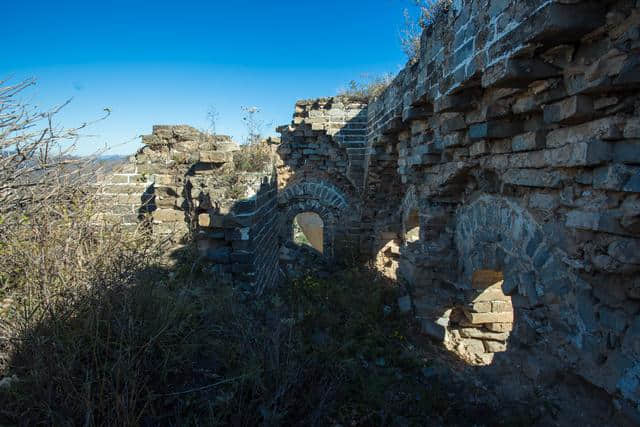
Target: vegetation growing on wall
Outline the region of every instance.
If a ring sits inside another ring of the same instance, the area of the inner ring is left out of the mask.
[[[247,132],[245,143],[240,146],[240,150],[234,153],[234,162],[236,170],[247,172],[262,172],[266,166],[270,164],[273,154],[271,149],[267,143],[263,141],[263,132],[266,125],[260,116],[261,109],[254,106],[252,107],[242,107],[243,116],[242,119]]]
[[[441,16],[449,10],[453,0],[412,0],[413,6],[413,13],[408,7],[403,10],[404,24],[400,31],[400,41],[402,49],[411,63],[417,62],[420,51],[420,40],[423,30],[431,25]]]
[[[365,102],[378,96],[390,85],[393,79],[393,75],[390,73],[378,76],[363,75],[361,80],[351,80],[346,88],[341,89],[337,95]]]

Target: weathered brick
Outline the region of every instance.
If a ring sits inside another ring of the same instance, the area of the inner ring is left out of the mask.
[[[487,141],[480,141],[475,143],[474,143],[470,146],[469,151],[469,155],[473,157],[490,153],[490,147]]]
[[[481,123],[471,125],[469,129],[469,137],[472,139],[500,139],[510,137],[523,131],[523,122],[515,120],[513,121],[492,121]]]
[[[225,163],[231,161],[233,157],[232,153],[228,152],[210,151],[204,151],[200,153],[200,161],[204,163],[217,163],[215,164]]]
[[[624,130],[623,134],[625,138],[640,138],[640,118],[633,118],[628,120],[624,126]]]
[[[613,160],[614,162],[630,164],[640,164],[640,140],[634,140],[632,141],[625,141],[617,142],[613,147]]]
[[[470,305],[470,310],[476,313],[487,313],[492,311],[492,303],[490,302],[475,302]]]
[[[153,217],[154,221],[169,222],[179,222],[185,220],[185,212],[179,210],[169,209],[158,209],[153,212]]]
[[[569,167],[598,165],[611,160],[613,155],[611,145],[605,141],[597,140],[593,140],[588,142],[584,142],[565,145],[559,148],[544,151],[544,156],[545,164],[552,166]]]
[[[555,67],[537,59],[513,58],[508,58],[487,69],[482,77],[482,86],[486,88],[489,87],[514,88],[525,88],[533,81],[560,75],[561,71]]]
[[[489,353],[503,352],[507,350],[507,344],[502,342],[487,340],[483,341],[484,347],[485,345],[485,350]]]
[[[546,132],[528,132],[527,133],[515,136],[512,140],[512,147],[513,151],[528,151],[540,149],[545,147],[546,139]]]
[[[498,323],[512,323],[514,320],[514,314],[512,311],[508,312],[496,313],[492,312],[486,313],[476,313],[464,310],[464,313],[468,320],[473,324]]]
[[[594,110],[592,98],[582,95],[577,95],[556,103],[544,106],[544,122],[549,123],[576,124],[589,120],[593,115]]]
[[[475,108],[474,96],[474,92],[467,91],[467,92],[443,96],[436,101],[434,105],[434,110],[436,113],[453,112],[464,112],[469,111]]]
[[[553,188],[560,188],[562,181],[568,179],[566,173],[559,171],[551,171],[536,169],[512,169],[505,172],[502,176],[502,180],[506,183],[530,187]]]
[[[624,233],[619,224],[617,218],[608,213],[588,212],[575,210],[568,213],[565,224],[567,227],[586,230],[600,231],[617,234]]]
[[[493,332],[510,332],[513,328],[513,323],[489,323],[484,325],[484,327]]]
[[[587,141],[592,139],[609,140],[621,139],[623,137],[621,129],[623,122],[621,118],[615,116],[608,117],[579,125],[578,126],[562,128],[549,132],[547,136],[547,147],[559,147],[568,144]]]
[[[640,167],[631,167],[620,164],[612,164],[595,169],[593,175],[593,184],[594,188],[622,191],[633,176],[640,173]]]

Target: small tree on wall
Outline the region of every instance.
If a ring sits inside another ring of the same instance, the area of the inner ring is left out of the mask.
[[[263,130],[267,125],[260,116],[261,109],[256,106],[245,107],[244,105],[241,109],[243,114],[242,117],[243,123],[247,131],[247,135],[244,143],[239,151],[234,154],[234,162],[236,170],[252,172],[261,172],[270,162],[272,153],[270,147],[265,143],[263,143]]]
[[[248,133],[245,142],[247,144],[254,144],[259,143],[262,139],[262,134],[265,124],[264,120],[262,120],[260,116],[261,110],[258,106],[243,106],[241,109],[243,113],[242,119]]]

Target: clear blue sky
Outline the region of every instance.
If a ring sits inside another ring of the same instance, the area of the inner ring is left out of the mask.
[[[44,108],[74,98],[59,117],[59,123],[68,127],[99,117],[104,107],[112,108],[111,117],[87,130],[93,137],[84,138],[79,145],[80,154],[89,154],[105,143],[115,147],[110,153],[131,154],[140,146],[138,135],[149,133],[153,124],[187,124],[207,129],[206,113],[211,105],[218,111],[217,132],[231,135],[240,143],[245,134],[241,119],[241,106],[260,106],[264,121],[274,123],[265,133],[273,133],[272,127],[290,122],[296,99],[331,95],[364,73],[377,74],[399,71],[405,60],[399,44],[399,31],[403,22],[402,9],[411,5],[409,0],[229,1],[184,1],[38,0],[24,1],[4,0],[2,6],[3,22],[0,28],[3,50],[0,60],[0,76],[10,76],[15,81],[30,77],[37,77],[38,85],[27,94],[29,100]]]

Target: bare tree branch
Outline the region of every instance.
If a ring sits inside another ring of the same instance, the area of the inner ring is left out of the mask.
[[[82,176],[87,176],[94,158],[78,158],[72,156],[81,130],[108,117],[110,112],[107,108],[103,116],[93,121],[68,129],[56,126],[54,120],[56,115],[72,101],[70,99],[46,111],[41,111],[23,101],[20,96],[29,87],[35,84],[35,79],[29,79],[13,85],[8,84],[8,79],[0,80],[0,214],[23,210],[28,206],[33,206],[56,195],[63,197],[65,191],[60,191],[62,187],[69,187]]]

